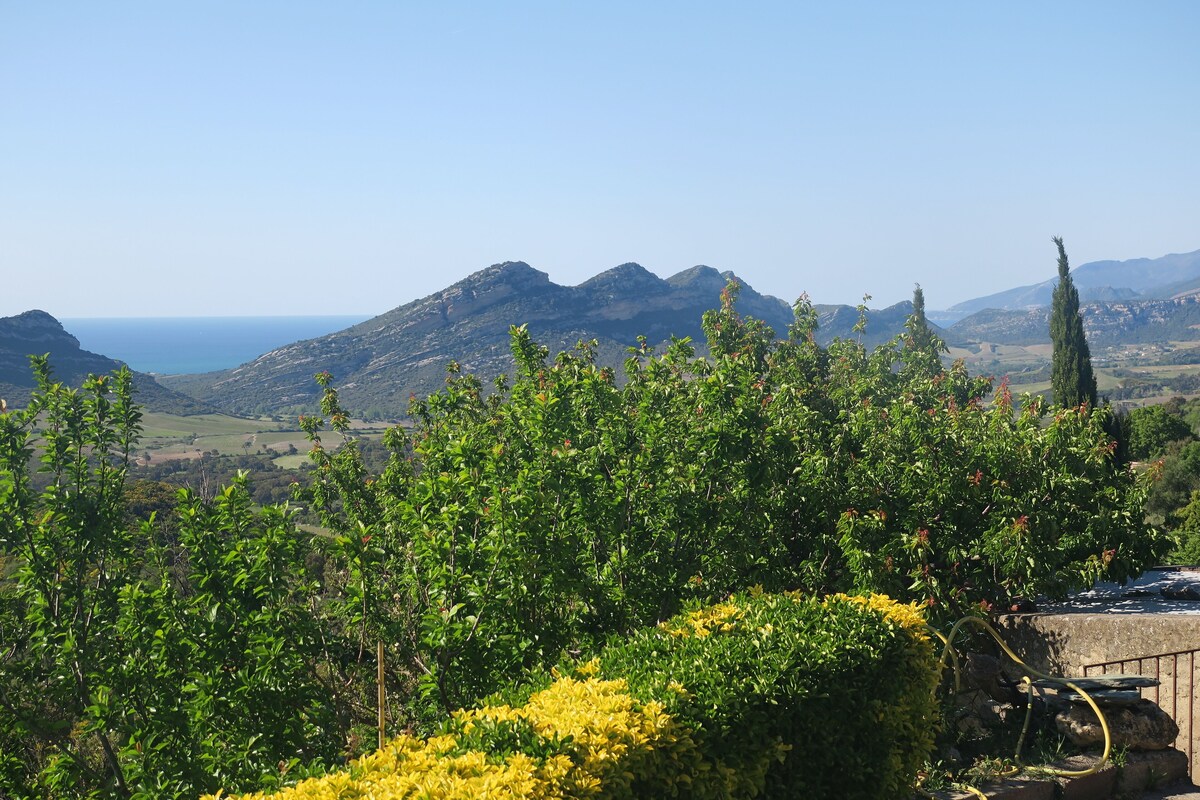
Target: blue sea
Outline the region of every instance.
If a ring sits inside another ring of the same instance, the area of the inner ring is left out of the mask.
[[[65,318],[60,320],[64,328],[78,339],[82,349],[126,362],[134,370],[158,374],[200,373],[236,367],[280,346],[342,330],[368,319],[373,315],[342,316],[187,317],[103,318]]]

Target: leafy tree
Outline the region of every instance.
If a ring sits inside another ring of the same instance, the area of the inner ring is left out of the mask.
[[[178,503],[178,488],[161,481],[143,479],[127,480],[124,499],[127,521],[131,524],[136,524],[154,516],[164,523],[168,522]]]
[[[1194,435],[1190,425],[1177,413],[1172,413],[1166,405],[1154,405],[1134,409],[1128,413],[1129,427],[1129,455],[1136,459],[1154,458],[1162,454],[1171,442],[1194,439]]]
[[[1090,360],[1090,353],[1079,308],[1079,296],[1069,272],[1068,259],[1061,236],[1052,238],[1058,250],[1058,270],[1059,280],[1053,292],[1050,325],[1051,340],[1053,345],[1051,387],[1054,404],[1064,407],[1074,407],[1085,403],[1091,408],[1095,408],[1097,401],[1097,386]]]
[[[1147,502],[1147,512],[1151,520],[1171,528],[1178,524],[1178,511],[1189,503],[1191,494],[1200,488],[1200,441],[1177,441],[1167,445],[1159,464],[1152,465],[1148,472],[1156,477]]]
[[[161,492],[143,483],[127,499],[125,485],[141,413],[131,399],[131,373],[89,377],[78,391],[52,381],[45,357],[33,361],[38,386],[26,409],[0,414],[0,741],[0,797],[126,797],[191,796],[223,787],[270,788],[298,758],[319,762],[337,757],[344,740],[344,727],[336,721],[338,689],[327,666],[336,660],[317,622],[316,586],[305,571],[309,545],[280,506],[254,512],[243,482],[222,490],[210,505],[185,492],[177,501],[170,544],[160,537],[166,528],[129,520],[130,501],[166,512]],[[29,468],[35,453],[45,488],[36,489]]]
[[[119,755],[121,742],[103,709],[126,659],[112,625],[119,612],[120,596],[130,580],[129,562],[137,549],[125,523],[122,499],[124,476],[138,431],[140,412],[131,401],[132,374],[126,369],[112,377],[90,377],[79,392],[52,382],[45,357],[32,359],[39,387],[26,408],[0,415],[0,548],[19,565],[11,603],[18,613],[4,620],[10,627],[0,632],[6,648],[0,654],[0,729],[27,731],[11,771],[31,771],[37,778],[0,789],[54,795],[78,794],[86,787],[104,786],[124,796],[130,791]],[[28,470],[34,425],[38,426],[41,469],[50,483],[40,494],[33,489]]]
[[[244,479],[222,489],[210,504],[188,491],[179,493],[177,550],[155,549],[152,554],[159,562],[158,578],[131,585],[123,593],[115,628],[130,658],[106,707],[112,727],[125,733],[120,755],[128,780],[144,792],[177,794],[183,789],[208,792],[225,787],[256,788],[277,785],[281,768],[294,769],[301,763],[329,761],[339,753],[344,735],[337,721],[339,687],[324,678],[328,634],[311,612],[315,586],[305,572],[307,544],[279,505],[254,512]],[[162,561],[181,557],[187,565],[178,577]]]
[[[988,403],[991,386],[962,368],[911,369],[913,350],[902,340],[869,350],[855,339],[816,344],[814,308],[802,298],[787,339],[735,311],[736,285],[704,320],[710,355],[699,359],[688,340],[675,341],[660,355],[643,344],[630,353],[623,386],[596,363],[589,344],[554,359],[520,327],[511,332],[517,371],[487,395],[478,380],[452,367],[445,390],[413,405],[416,428],[388,433],[393,458],[380,474],[366,469],[353,439],[335,449],[321,441],[322,419],[307,419],[317,465],[311,499],[337,537],[337,559],[348,566],[342,617],[362,642],[389,641],[389,661],[418,683],[408,710],[413,719],[433,722],[452,707],[488,693],[518,669],[551,665],[616,633],[661,621],[691,601],[718,598],[756,583],[768,590],[872,589],[930,605],[937,619],[1042,593],[1058,595],[1100,579],[1123,580],[1159,558],[1169,543],[1142,522],[1149,479],[1113,465],[1105,411],[1048,410],[1032,399],[1016,415],[1006,386]],[[329,375],[322,375],[325,417],[339,436],[351,436]]]
[[[1200,491],[1193,491],[1187,504],[1178,510],[1175,517],[1178,521],[1177,534],[1179,539],[1177,547],[1170,555],[1171,563],[1185,565],[1200,565]]]

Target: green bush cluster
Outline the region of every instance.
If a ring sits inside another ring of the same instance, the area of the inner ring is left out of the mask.
[[[868,598],[837,595],[824,600],[792,594],[751,593],[681,615],[606,648],[600,657],[600,676],[625,679],[634,697],[662,702],[667,713],[692,732],[713,774],[725,777],[717,790],[696,797],[790,797],[855,799],[903,797],[911,788],[917,771],[932,750],[939,711],[934,692],[939,674],[932,644],[917,610],[876,594]]]
[[[405,735],[355,763],[349,771],[311,779],[279,794],[279,800],[317,800],[345,796],[446,800],[484,796],[511,798],[627,798],[672,797],[706,800],[803,797],[812,800],[893,800],[911,792],[917,770],[931,752],[938,709],[934,693],[940,670],[919,612],[882,596],[817,598],[754,592],[687,612],[607,646],[598,658],[574,667],[574,677],[555,674],[512,691],[510,699],[456,714],[440,735],[424,739]]]
[[[1133,409],[1128,415],[1129,438],[1128,442],[1129,454],[1134,459],[1158,458],[1163,455],[1169,444],[1195,440],[1192,427],[1184,418],[1181,412],[1181,403],[1172,402],[1163,404],[1152,405]]]
[[[853,339],[817,345],[815,309],[802,301],[785,339],[735,312],[733,285],[704,321],[710,356],[700,359],[686,340],[659,354],[635,347],[620,381],[585,345],[554,360],[520,327],[511,332],[517,371],[490,392],[454,366],[444,391],[413,405],[414,427],[388,431],[388,462],[381,470],[355,440],[326,373],[323,418],[301,420],[314,443],[310,502],[334,536],[306,536],[286,508],[254,509],[244,483],[207,499],[128,489],[131,460],[140,425],[128,375],[91,378],[79,392],[53,382],[43,358],[30,406],[0,418],[0,795],[127,796],[270,787],[297,774],[296,760],[330,763],[360,753],[374,737],[376,648],[382,642],[391,726],[427,732],[529,669],[548,668],[568,654],[595,652],[608,640],[758,584],[772,593],[880,592],[922,605],[937,620],[1021,595],[1060,593],[1102,578],[1121,580],[1159,557],[1165,542],[1142,522],[1146,482],[1113,459],[1103,411],[1028,403],[1018,412],[1004,387],[987,403],[991,383],[940,363],[937,343],[911,324],[908,338],[869,350]],[[129,519],[134,508],[171,516],[148,526]],[[326,422],[344,438],[323,443],[319,434]]]
[[[801,301],[793,328],[783,338],[735,311],[736,287],[729,287],[720,308],[704,316],[709,356],[698,358],[688,341],[677,341],[660,355],[638,347],[627,360],[623,382],[596,361],[588,344],[552,359],[521,327],[512,329],[515,374],[491,390],[452,367],[445,390],[413,404],[414,428],[389,431],[392,461],[379,473],[362,463],[329,375],[323,374],[325,416],[348,440],[320,441],[321,418],[303,422],[315,441],[312,504],[337,534],[335,559],[346,568],[343,619],[367,643],[382,639],[418,685],[408,712],[420,723],[474,702],[525,669],[555,663],[564,650],[593,650],[611,634],[658,623],[691,602],[707,602],[759,584],[769,591],[875,591],[924,604],[939,622],[1040,594],[1059,595],[1101,579],[1122,581],[1162,556],[1166,541],[1143,522],[1148,477],[1136,475],[1113,458],[1105,411],[1083,406],[1056,410],[1032,399],[1019,409],[1007,390],[939,360],[936,341],[916,335],[869,350],[853,339],[817,345],[815,309]]]
[[[130,520],[125,484],[141,413],[131,399],[131,374],[91,378],[77,391],[52,381],[44,358],[34,363],[39,386],[27,408],[0,415],[0,798],[192,796],[219,786],[270,786],[304,763],[336,759],[346,743],[336,680],[328,666],[337,663],[328,627],[319,619],[317,586],[305,566],[311,547],[284,507],[254,508],[244,481],[239,478],[206,503],[187,490],[176,495],[169,526]],[[34,487],[29,461],[35,455],[43,489]]]

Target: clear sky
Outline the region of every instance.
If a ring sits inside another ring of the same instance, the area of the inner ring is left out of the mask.
[[[1073,264],[1200,250],[1200,2],[1147,2],[572,2],[34,2],[0,1],[0,317],[39,307],[59,317],[378,313],[438,290],[494,262],[523,259],[565,285],[633,260],[664,277],[699,263],[735,271],[758,290],[792,300],[806,290],[818,303],[855,302],[870,292],[875,308],[908,298],[919,281],[930,309],[1054,276],[1053,234],[1064,236]]]

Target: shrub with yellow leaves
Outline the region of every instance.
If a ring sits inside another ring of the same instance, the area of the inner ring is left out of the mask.
[[[445,734],[423,739],[404,735],[351,764],[347,771],[307,780],[269,797],[287,800],[426,798],[430,800],[474,800],[478,798],[612,798],[673,795],[672,784],[690,784],[693,773],[700,770],[700,755],[690,733],[664,712],[660,703],[638,701],[627,693],[624,680],[561,677],[548,688],[535,694],[520,709],[502,705],[457,711]],[[268,794],[242,795],[243,800],[256,800]]]
[[[755,592],[691,611],[607,646],[599,657],[570,667],[508,693],[508,700],[457,712],[439,735],[424,739],[403,735],[339,773],[304,781],[273,796],[282,800],[420,799],[424,800],[625,798],[672,797],[718,800],[759,797],[789,797],[885,800],[903,795],[932,746],[937,709],[933,693],[938,667],[919,609],[880,596],[812,598],[794,594],[774,595]]]

